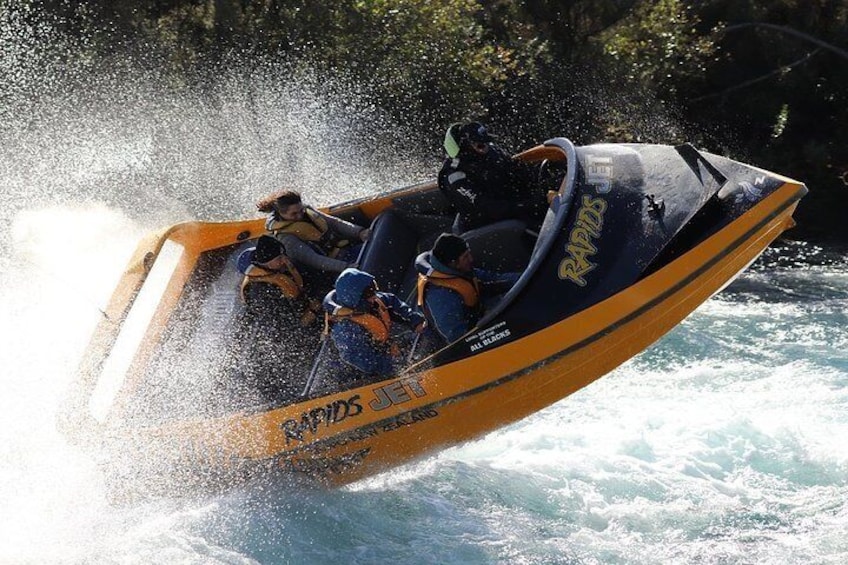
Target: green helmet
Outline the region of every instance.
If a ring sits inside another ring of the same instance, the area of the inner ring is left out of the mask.
[[[460,123],[453,123],[447,130],[444,141],[444,147],[447,154],[450,158],[456,158],[460,151],[460,147],[457,139],[458,135],[458,131],[461,125]]]

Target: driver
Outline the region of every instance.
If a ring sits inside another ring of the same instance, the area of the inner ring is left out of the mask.
[[[536,174],[532,165],[510,157],[505,151],[494,144],[494,139],[483,124],[476,122],[452,124],[445,135],[444,146],[447,156],[438,177],[439,188],[459,214],[459,224],[454,232],[462,233],[500,220],[517,219],[531,225],[537,223],[540,206],[544,209],[545,202],[537,203],[530,197]]]

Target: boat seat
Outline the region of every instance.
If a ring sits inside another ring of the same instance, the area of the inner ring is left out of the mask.
[[[392,210],[386,210],[379,215],[372,225],[372,232],[360,256],[359,268],[375,277],[381,290],[394,293],[404,298],[402,289],[408,278],[410,270],[414,268],[414,259],[418,252],[419,233],[398,214]]]
[[[530,232],[523,220],[511,219],[497,222],[462,233],[461,237],[467,241],[474,257],[476,267],[498,272],[513,271],[522,271],[528,263],[537,234]]]

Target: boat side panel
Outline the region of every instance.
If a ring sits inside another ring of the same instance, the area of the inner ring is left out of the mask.
[[[149,361],[155,354],[157,345],[173,310],[178,302],[185,284],[190,277],[198,256],[185,249],[176,267],[156,308],[148,327],[135,352],[114,405],[108,414],[108,426],[123,419],[133,397],[142,382],[145,369]]]

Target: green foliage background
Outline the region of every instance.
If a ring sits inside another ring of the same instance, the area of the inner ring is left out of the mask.
[[[515,150],[550,136],[565,135],[579,144],[602,141],[692,142],[699,146],[806,181],[812,192],[799,209],[799,236],[814,240],[848,241],[848,222],[843,221],[848,193],[848,0],[705,0],[699,3],[676,0],[169,0],[0,1],[0,18],[21,18],[36,33],[49,33],[70,65],[110,69],[114,74],[132,62],[178,89],[208,90],[228,68],[248,72],[269,65],[284,73],[333,77],[326,83],[353,85],[360,96],[386,112],[409,139],[420,140],[421,150],[436,154],[443,129],[453,121],[468,118],[484,120]],[[15,86],[13,75],[0,80]]]

